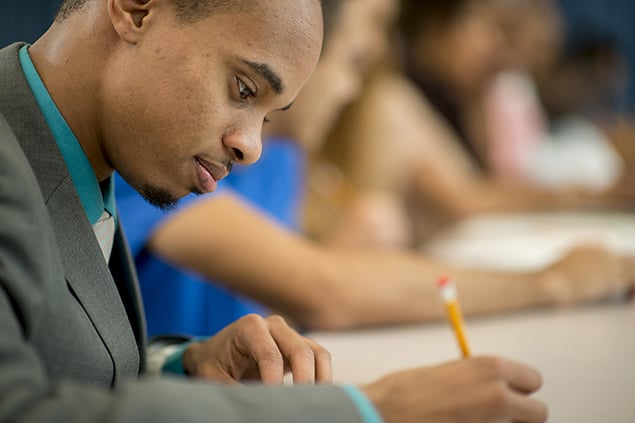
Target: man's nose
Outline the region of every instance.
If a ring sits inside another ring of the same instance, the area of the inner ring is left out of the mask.
[[[241,129],[232,130],[225,135],[224,139],[224,143],[232,152],[232,161],[244,165],[254,164],[260,158],[262,151],[262,129],[259,125],[257,129],[255,128],[251,130]]]

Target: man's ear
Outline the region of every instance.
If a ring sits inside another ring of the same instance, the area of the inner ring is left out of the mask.
[[[146,19],[155,0],[108,0],[108,11],[113,27],[115,31],[123,41],[133,44],[136,44],[141,34],[145,31]]]

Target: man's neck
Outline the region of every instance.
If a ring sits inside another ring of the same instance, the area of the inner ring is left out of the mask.
[[[99,108],[98,100],[100,96],[100,72],[105,62],[103,52],[108,46],[99,46],[99,40],[89,41],[95,38],[94,31],[91,37],[85,36],[88,32],[89,19],[84,19],[84,14],[72,16],[60,23],[56,23],[39,39],[30,47],[29,54],[47,90],[67,123],[77,138],[91,164],[99,181],[105,180],[114,172],[105,159],[102,151],[99,124],[96,113]],[[72,30],[69,30],[63,26],[72,26]]]

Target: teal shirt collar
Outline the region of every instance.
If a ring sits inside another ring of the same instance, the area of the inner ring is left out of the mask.
[[[116,212],[113,177],[111,177],[100,186],[90,163],[77,139],[59,111],[49,94],[32,62],[28,53],[28,45],[24,45],[19,52],[19,57],[23,72],[59,148],[67,166],[72,180],[91,225],[98,221],[105,208],[113,217],[116,217]]]

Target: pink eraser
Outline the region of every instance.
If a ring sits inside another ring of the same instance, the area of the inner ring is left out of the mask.
[[[445,286],[449,283],[449,278],[446,276],[440,276],[437,280],[437,284],[439,288],[443,288]]]

